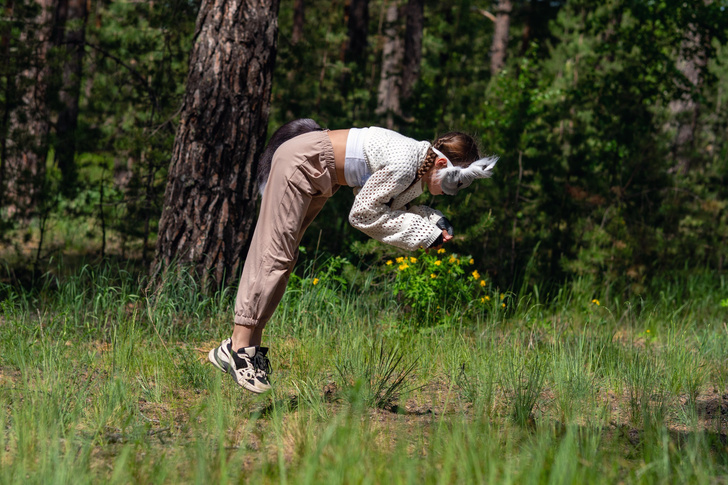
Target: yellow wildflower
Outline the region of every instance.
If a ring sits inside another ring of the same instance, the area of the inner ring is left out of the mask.
[[[501,302],[505,297],[505,294],[503,293],[500,294],[500,298]]]
[[[413,257],[410,257],[410,262],[414,264],[415,263],[417,262],[417,258]]]
[[[485,297],[481,297],[480,301],[481,303],[485,303],[486,300]]]
[[[472,257],[469,261],[469,264],[474,264],[474,260]]]
[[[442,248],[437,250],[437,254],[443,254],[447,251],[446,250]]]
[[[504,304],[503,302],[501,306],[503,307],[501,308],[503,308],[507,307],[506,306],[505,302]]]
[[[386,265],[390,266],[394,263],[393,262],[392,260],[388,260],[386,263]]]
[[[480,286],[483,287],[486,285],[486,282],[483,280],[480,281]]]
[[[600,304],[599,300],[595,299],[594,300],[593,298],[592,303],[598,306],[600,305]]]
[[[318,278],[314,278],[312,282],[313,285],[317,285],[319,283],[319,279]]]
[[[475,270],[471,273],[473,277],[476,280],[480,278],[480,275],[478,271],[476,270]]]
[[[441,265],[441,261],[439,260],[438,260],[433,263],[437,266],[440,266]]]
[[[399,266],[399,270],[404,270],[408,268],[410,266],[406,263],[404,263]]]
[[[451,264],[455,263],[456,261],[456,259],[455,258],[451,256],[448,262]]]
[[[404,260],[404,258],[402,257],[397,257],[395,261],[397,262],[395,263],[399,263],[398,264],[403,262]]]
[[[436,274],[432,273],[430,274],[432,275],[430,275],[432,279],[434,279],[438,276]]]
[[[647,328],[646,333],[650,333],[650,330],[648,329]]]
[[[490,297],[487,295],[483,297],[485,301],[490,301]]]

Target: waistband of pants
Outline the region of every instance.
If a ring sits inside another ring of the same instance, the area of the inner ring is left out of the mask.
[[[338,179],[336,170],[333,146],[328,135],[328,130],[324,130],[320,132],[315,132],[321,136],[320,140],[322,143],[322,149],[320,154],[328,169],[334,185],[338,186],[342,185]]]

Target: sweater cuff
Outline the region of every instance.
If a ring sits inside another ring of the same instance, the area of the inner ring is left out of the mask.
[[[442,235],[442,230],[434,226],[433,227],[433,231],[429,237],[424,241],[420,247],[420,249],[427,249],[431,247],[432,243],[441,235]]]

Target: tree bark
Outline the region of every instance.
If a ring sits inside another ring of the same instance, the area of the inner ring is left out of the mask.
[[[402,76],[403,44],[398,27],[399,7],[397,0],[391,0],[387,8],[384,30],[385,42],[382,53],[382,67],[378,92],[378,99],[376,113],[381,116],[385,116],[385,123],[388,129],[394,128],[394,115],[401,115],[400,97],[401,93]]]
[[[52,11],[52,0],[38,0],[35,4],[36,11],[31,19],[23,18],[25,14],[12,12],[12,4],[6,5],[6,11],[16,16],[15,20],[27,23],[15,44],[15,54],[9,48],[6,66],[6,94],[3,118],[2,166],[0,172],[2,179],[2,199],[0,203],[7,209],[8,215],[27,220],[36,208],[45,174],[45,162],[48,151],[49,113],[47,102],[48,82],[48,69],[47,60],[50,43]],[[13,40],[9,33],[5,40],[9,47]]]
[[[294,5],[293,30],[292,28],[291,44],[295,45],[303,38],[303,34],[305,22],[305,9],[304,0],[295,0]]]
[[[509,37],[510,16],[512,9],[512,5],[511,0],[498,0],[495,9],[494,31],[491,49],[491,61],[490,65],[491,75],[496,75],[503,67],[505,62]]]
[[[256,208],[257,188],[255,184],[256,162],[263,149],[269,113],[272,78],[276,51],[278,0],[261,1],[243,0],[204,0],[200,8],[181,118],[173,149],[163,210],[160,222],[155,265],[192,264],[205,285],[218,284],[236,275],[241,259],[246,253],[252,231]]]
[[[422,54],[422,43],[424,24],[424,0],[409,0],[406,9],[406,26],[404,46],[404,57],[402,79],[401,97],[404,102],[411,98],[414,86],[419,77]]]
[[[13,0],[9,0],[6,4],[3,14],[7,20],[4,27],[0,33],[0,55],[3,62],[0,63],[0,79],[3,89],[3,98],[2,113],[0,117],[0,209],[4,207],[6,161],[8,153],[8,134],[10,119],[10,100],[14,99],[15,95],[14,82],[14,73],[11,67],[10,56],[10,49],[12,26],[14,15],[14,4]]]
[[[57,141],[55,147],[55,159],[62,176],[62,191],[68,195],[73,193],[76,186],[77,172],[75,163],[76,139],[76,132],[79,108],[79,100],[85,39],[85,31],[88,15],[87,0],[56,0],[52,41],[62,67],[59,78],[55,80],[51,95],[57,95],[57,108],[58,116],[55,127]]]
[[[689,152],[694,148],[695,135],[700,108],[700,104],[693,97],[692,93],[702,85],[702,71],[707,67],[707,60],[705,56],[705,50],[701,48],[701,35],[693,30],[696,26],[690,25],[690,30],[682,44],[676,68],[684,75],[687,83],[679,87],[684,91],[680,99],[671,101],[669,105],[676,133],[671,152],[676,164],[670,171],[684,174],[689,171],[691,156]]]
[[[361,65],[365,64],[366,58],[365,56],[367,47],[368,39],[369,7],[369,0],[351,0],[348,10],[348,19],[347,23],[348,31],[348,41],[345,49],[344,62],[355,62]]]
[[[342,60],[347,64],[351,63],[355,64],[357,73],[355,73],[348,69],[343,71],[341,78],[341,93],[345,97],[362,74],[366,65],[366,52],[368,41],[369,5],[369,0],[351,0],[345,7],[345,15],[347,19],[347,25],[348,33],[347,40],[342,49]]]

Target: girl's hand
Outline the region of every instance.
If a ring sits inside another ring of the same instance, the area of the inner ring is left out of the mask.
[[[446,231],[448,235],[452,238],[454,234],[454,228],[451,223],[446,217],[442,217],[437,221],[436,226],[444,231]]]
[[[428,253],[430,249],[440,249],[444,243],[449,241],[453,239],[453,236],[449,234],[447,230],[443,229],[442,231],[442,235],[437,238],[429,248],[425,249],[425,252]]]
[[[443,243],[446,243],[453,239],[453,237],[448,231],[443,229]]]
[[[453,239],[454,229],[451,222],[445,217],[441,217],[435,225],[442,230],[442,243],[446,243]],[[439,248],[441,245],[437,247]]]

